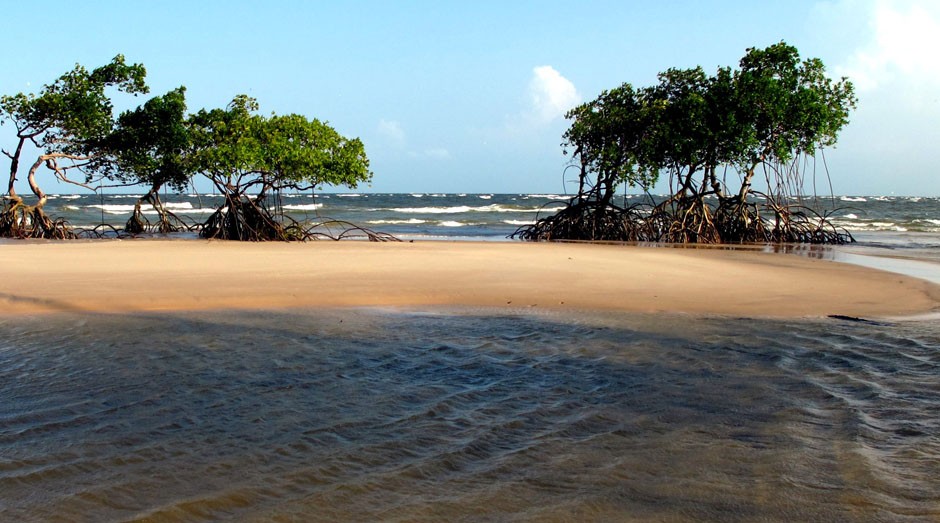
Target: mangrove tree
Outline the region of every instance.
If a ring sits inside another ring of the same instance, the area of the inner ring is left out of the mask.
[[[640,89],[628,84],[603,92],[594,100],[572,109],[566,116],[572,121],[562,145],[579,172],[578,192],[562,210],[519,229],[514,236],[529,240],[594,240],[715,243],[772,242],[842,243],[851,239],[847,232],[837,230],[816,207],[805,202],[805,167],[820,149],[834,145],[856,102],[853,86],[847,79],[831,80],[819,58],[801,59],[796,48],[782,42],[763,49],[749,48],[736,69],[725,67],[710,76],[701,68],[670,69],[658,75],[658,84]],[[622,206],[616,203],[615,190],[624,185],[647,192],[664,177],[668,178],[669,194],[640,205]],[[760,178],[762,190],[754,181]]]

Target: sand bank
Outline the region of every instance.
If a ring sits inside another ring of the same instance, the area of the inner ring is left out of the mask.
[[[821,316],[835,314],[855,316],[908,315],[940,310],[940,286],[904,276],[846,264],[767,253],[705,249],[668,249],[603,245],[442,242],[394,243],[336,242],[251,244],[233,242],[132,240],[128,241],[11,242],[0,244],[0,303],[7,314],[64,311],[126,312],[133,311],[329,306],[418,306],[457,305],[512,308],[595,309],[645,312],[664,311],[770,317]]]

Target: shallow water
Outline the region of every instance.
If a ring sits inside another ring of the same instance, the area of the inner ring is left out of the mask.
[[[197,521],[225,519],[244,521],[631,521],[932,521],[940,518],[940,327],[934,322],[861,323],[833,320],[775,321],[677,315],[573,315],[468,311],[315,310],[284,312],[229,312],[133,315],[68,315],[0,320],[0,521]]]

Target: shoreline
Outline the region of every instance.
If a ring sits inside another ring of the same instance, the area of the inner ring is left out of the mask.
[[[744,249],[666,249],[634,246],[567,243],[450,242],[376,243],[367,242],[251,243],[197,240],[111,240],[63,242],[11,242],[0,245],[0,263],[6,276],[0,286],[0,303],[8,314],[36,314],[58,312],[125,312],[322,307],[421,307],[454,306],[585,311],[664,312],[771,318],[822,317],[832,315],[876,318],[925,315],[940,311],[940,285],[913,277],[840,262]]]

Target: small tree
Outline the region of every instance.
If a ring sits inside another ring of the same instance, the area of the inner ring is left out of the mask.
[[[42,211],[48,197],[36,181],[36,173],[44,164],[60,181],[86,186],[97,178],[108,174],[113,166],[100,147],[113,125],[112,103],[106,91],[109,86],[130,94],[146,93],[148,89],[144,82],[146,71],[141,64],[128,65],[122,55],[118,55],[109,64],[90,71],[79,65],[42,89],[38,95],[20,93],[15,95],[0,97],[0,108],[4,122],[11,122],[16,128],[17,144],[13,152],[3,151],[11,161],[7,192],[3,208],[0,212],[0,236],[58,238],[71,236],[71,232],[62,221],[53,221]],[[28,170],[27,181],[37,201],[29,206],[16,192],[14,186],[18,176],[24,147],[28,142],[39,149],[38,157]],[[82,179],[76,179],[69,174],[74,170],[82,172]]]
[[[525,239],[576,239],[633,241],[718,242],[804,241],[817,242],[844,241],[848,236],[837,232],[823,217],[813,216],[798,202],[803,193],[799,160],[823,147],[832,146],[856,102],[852,85],[845,78],[835,82],[826,77],[822,62],[817,59],[800,61],[797,49],[782,42],[764,49],[749,49],[736,71],[723,67],[712,77],[699,68],[661,72],[658,85],[637,89],[626,83],[570,111],[567,116],[574,122],[564,136],[565,151],[570,153],[580,169],[578,194],[565,209],[515,233]],[[620,208],[611,201],[618,186],[625,184],[647,191],[664,175],[669,176],[671,193],[664,201],[653,203],[650,209]],[[761,171],[772,190],[761,194],[753,189],[753,178]],[[740,184],[735,188],[725,173],[737,173]],[[755,197],[765,201],[760,207],[754,203]],[[768,227],[767,214],[773,217]]]
[[[161,233],[167,233],[179,230],[178,220],[165,208],[160,199],[159,192],[166,185],[180,192],[188,185],[193,174],[186,159],[186,153],[191,146],[190,134],[186,119],[185,87],[180,87],[161,96],[155,97],[136,109],[122,113],[119,117],[114,131],[104,141],[104,146],[113,158],[116,166],[110,178],[125,184],[146,186],[150,189],[136,202],[134,210],[125,227],[126,232],[136,234],[147,231],[150,225],[140,210],[143,203],[149,203],[157,212],[159,218],[154,230]]]
[[[361,140],[344,138],[327,124],[298,115],[264,117],[256,114],[258,106],[254,99],[240,94],[225,109],[201,110],[190,118],[193,146],[191,157],[193,170],[207,177],[225,199],[216,212],[212,214],[202,228],[201,235],[208,238],[249,240],[255,241],[301,239],[305,234],[302,227],[270,209],[269,196],[283,190],[304,190],[326,183],[354,188],[361,182],[371,179],[368,160]]]

